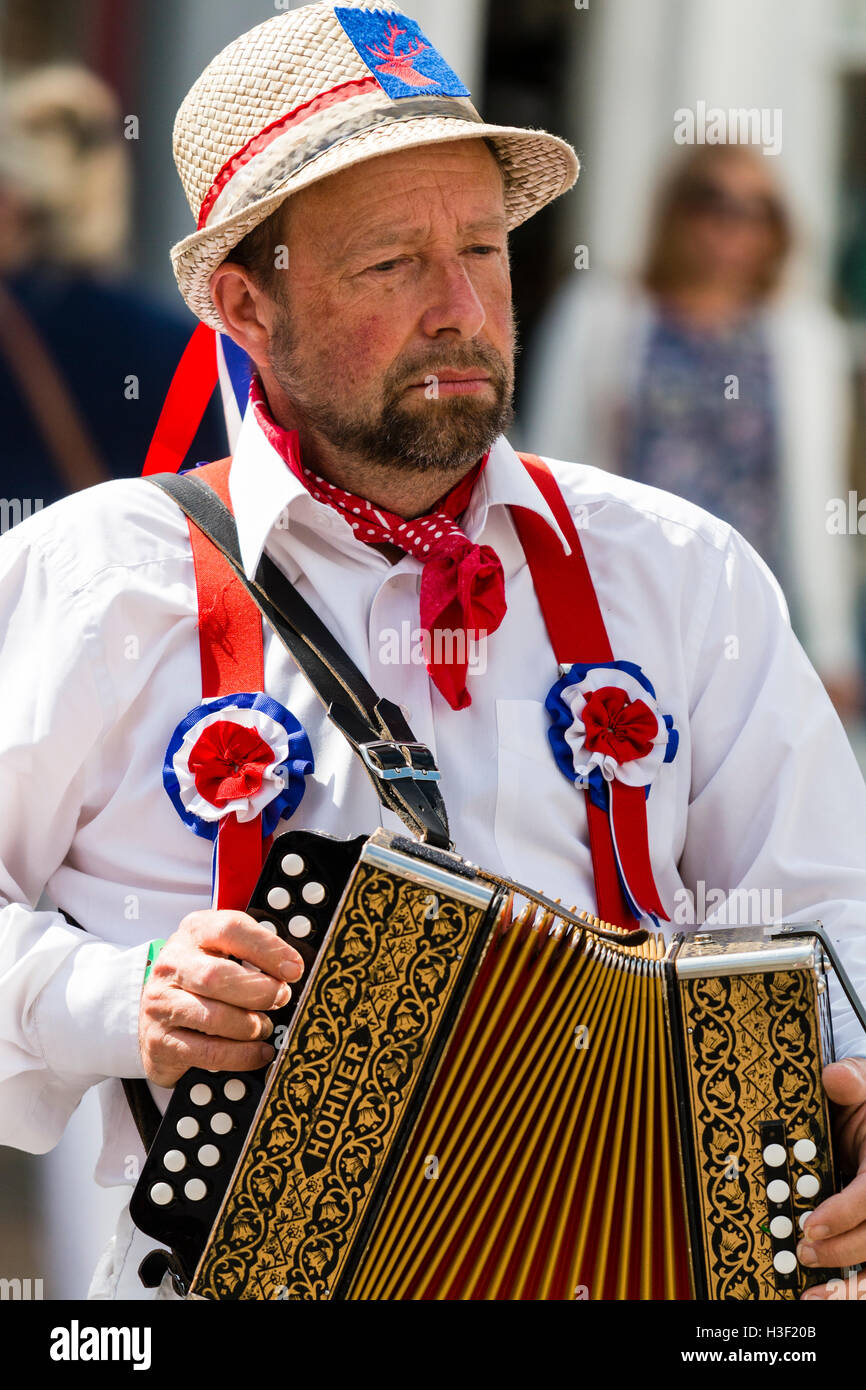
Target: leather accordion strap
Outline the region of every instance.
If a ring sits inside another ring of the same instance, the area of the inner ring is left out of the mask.
[[[440,848],[452,848],[444,801],[437,785],[439,774],[429,749],[418,742],[397,704],[380,698],[302,596],[267,555],[263,555],[253,580],[247,579],[241,559],[235,522],[230,511],[209,486],[186,474],[150,474],[146,480],[166,492],[222,554],[315,691],[330,717],[359,755],[383,805],[399,816],[411,831],[427,843]]]

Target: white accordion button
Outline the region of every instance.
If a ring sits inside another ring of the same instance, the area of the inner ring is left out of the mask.
[[[312,930],[312,923],[310,919],[303,915],[296,915],[290,919],[288,926],[288,930],[291,935],[297,938],[304,938],[309,935]]]
[[[770,1234],[777,1239],[784,1239],[790,1236],[793,1230],[793,1224],[788,1217],[779,1215],[773,1218],[770,1223]]]
[[[210,1124],[214,1133],[223,1135],[229,1133],[233,1126],[233,1122],[230,1116],[224,1112],[218,1112],[211,1117]]]
[[[786,1275],[793,1273],[797,1266],[797,1261],[795,1253],[789,1250],[782,1250],[777,1252],[773,1259],[774,1268],[781,1274]]]
[[[181,1172],[186,1165],[186,1157],[180,1150],[170,1150],[164,1156],[163,1163],[166,1169],[172,1173]]]
[[[814,1142],[808,1139],[800,1139],[794,1144],[793,1151],[794,1156],[799,1162],[808,1163],[815,1159],[817,1151]]]
[[[288,907],[291,901],[291,896],[287,890],[281,887],[274,887],[267,893],[267,901],[270,906],[277,910],[283,910]]]
[[[199,1123],[193,1116],[183,1116],[177,1123],[177,1132],[182,1139],[192,1139],[199,1133]]]
[[[190,1093],[190,1099],[192,1103],[198,1106],[203,1106],[208,1104],[212,1098],[212,1092],[209,1086],[203,1083],[199,1083],[192,1087]]]
[[[790,1188],[788,1183],[780,1179],[776,1179],[769,1183],[767,1189],[767,1195],[770,1201],[777,1203],[785,1201],[790,1196]]]
[[[207,1144],[199,1148],[197,1156],[200,1163],[206,1167],[211,1167],[215,1166],[219,1163],[221,1155],[219,1150],[215,1145]]]
[[[246,1084],[239,1078],[232,1078],[225,1083],[223,1090],[227,1099],[232,1102],[238,1102],[242,1100],[246,1094]]]
[[[818,1178],[811,1174],[805,1174],[798,1179],[796,1189],[799,1195],[805,1198],[812,1198],[816,1196],[820,1189],[820,1182]]]
[[[323,885],[316,881],[311,881],[303,886],[301,893],[303,900],[309,904],[315,905],[323,902],[326,895],[326,891]]]
[[[207,1188],[205,1182],[199,1178],[192,1178],[185,1183],[184,1192],[187,1198],[191,1201],[200,1201],[207,1195]]]
[[[786,1160],[786,1153],[784,1148],[780,1144],[770,1143],[763,1151],[763,1158],[768,1167],[778,1167],[784,1164]]]
[[[801,1232],[804,1228],[805,1223],[809,1216],[813,1214],[814,1209],[810,1209],[800,1214],[798,1223],[801,1230]]]
[[[305,862],[301,856],[294,853],[290,853],[283,857],[281,861],[281,868],[286,875],[292,877],[296,877],[304,871],[305,866]]]
[[[169,1184],[162,1182],[157,1182],[150,1188],[150,1198],[156,1205],[165,1206],[171,1203],[174,1198],[174,1194],[173,1190]]]

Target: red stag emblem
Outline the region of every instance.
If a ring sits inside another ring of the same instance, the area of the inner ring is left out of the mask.
[[[412,86],[436,85],[436,81],[416,71],[412,65],[413,59],[430,46],[417,40],[406,52],[396,52],[396,41],[399,35],[406,34],[407,30],[399,28],[395,21],[389,21],[387,28],[387,51],[366,44],[367,50],[384,61],[376,66],[376,70],[387,73]]]

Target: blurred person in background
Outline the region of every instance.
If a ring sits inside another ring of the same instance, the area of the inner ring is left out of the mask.
[[[588,273],[573,276],[560,290],[541,325],[528,361],[522,429],[534,448],[553,457],[578,459],[685,497],[729,522],[750,542],[780,580],[788,599],[794,624],[843,719],[861,712],[862,696],[855,637],[855,579],[850,543],[826,529],[828,499],[847,496],[851,388],[843,326],[824,304],[783,288],[793,232],[766,158],[744,144],[697,145],[679,165],[660,190],[643,271],[634,282]]]
[[[103,81],[83,68],[65,63],[32,70],[9,85],[3,101],[0,179],[0,484],[4,497],[24,501],[23,514],[106,478],[139,474],[168,385],[195,323],[189,315],[164,308],[122,274],[129,230],[131,186],[129,153],[116,98]],[[201,458],[225,453],[224,429],[216,412],[210,412],[197,439]]]
[[[120,111],[113,93],[98,77],[76,65],[54,65],[31,71],[7,87],[0,103],[0,495],[0,530],[69,493],[111,477],[138,476],[170,381],[196,321],[182,309],[165,309],[124,273],[130,226],[131,168]],[[96,1093],[85,1098],[81,1120],[32,1175],[6,1150],[0,1151],[0,1180],[13,1195],[3,1221],[2,1255],[18,1248],[21,1269],[31,1268],[23,1251],[42,1248],[47,1297],[70,1296],[85,1291],[92,1267],[116,1220],[116,1191],[91,1188],[86,1202],[80,1199],[79,1179],[94,1166],[91,1135],[99,1120]],[[215,402],[196,437],[194,458],[216,457],[226,452],[225,426]],[[39,1183],[38,1220],[31,1211],[33,1182]]]

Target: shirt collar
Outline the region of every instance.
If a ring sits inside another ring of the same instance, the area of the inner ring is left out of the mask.
[[[265,436],[251,408],[246,409],[229,475],[229,490],[237,526],[241,556],[247,578],[253,578],[272,531],[278,526],[287,530],[292,513],[314,527],[325,520],[329,529],[344,528],[347,538],[357,545],[365,545],[355,537],[351,527],[334,509],[313,499]],[[547,522],[567,554],[570,548],[551,510],[511,445],[503,435],[495,441],[462,521],[469,539],[478,539],[484,529],[491,506],[520,506],[535,512]]]

